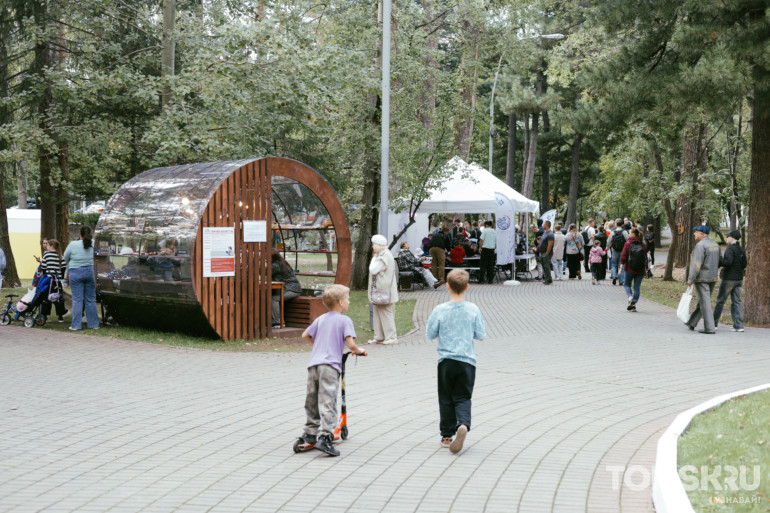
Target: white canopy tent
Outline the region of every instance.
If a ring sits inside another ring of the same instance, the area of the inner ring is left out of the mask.
[[[496,212],[495,192],[500,193],[508,198],[516,212],[534,213],[539,211],[539,202],[527,198],[475,163],[468,164],[459,157],[454,157],[445,165],[451,170],[451,174],[442,186],[431,191],[430,195],[420,206],[415,215],[415,223],[398,241],[392,252],[397,255],[400,242],[408,241],[413,251],[418,252],[422,240],[427,234],[429,230],[428,216],[433,213],[472,213],[487,214]],[[392,237],[399,233],[408,222],[408,212],[397,214],[390,211],[388,219],[389,223],[388,230]]]

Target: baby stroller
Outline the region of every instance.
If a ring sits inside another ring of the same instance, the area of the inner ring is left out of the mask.
[[[42,326],[47,322],[47,316],[41,313],[41,308],[44,304],[49,302],[49,294],[55,291],[60,293],[55,281],[48,275],[42,275],[38,281],[34,294],[31,299],[27,300],[23,297],[15,306],[16,314],[14,320],[24,319],[24,323],[25,327]]]

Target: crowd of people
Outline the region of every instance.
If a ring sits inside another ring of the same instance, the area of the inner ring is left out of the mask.
[[[42,238],[41,243],[42,257],[35,257],[39,265],[31,283],[38,294],[44,294],[48,298],[54,297],[57,299],[41,302],[41,314],[48,316],[54,307],[60,324],[65,322],[64,318],[69,312],[65,305],[65,295],[61,292],[67,280],[71,289],[72,305],[72,317],[69,329],[74,331],[82,329],[84,315],[89,329],[98,329],[100,324],[96,304],[96,285],[94,271],[94,253],[91,227],[82,226],[79,239],[72,241],[63,252],[58,240],[51,238]],[[39,290],[43,281],[50,290]],[[49,294],[50,291],[58,291],[53,295]],[[46,280],[41,280],[45,276]]]
[[[478,283],[492,283],[494,277],[496,261],[495,252],[497,244],[496,233],[492,221],[487,221],[482,224],[476,221],[469,223],[456,218],[452,227],[441,223],[423,238],[420,253],[413,252],[408,242],[401,243],[397,257],[400,272],[413,274],[413,279],[422,280],[427,286],[437,289],[446,283],[447,268],[478,268]],[[426,269],[422,263],[430,257],[430,270]]]
[[[653,225],[642,226],[640,221],[632,222],[626,217],[597,226],[595,219],[589,219],[588,224],[581,233],[573,223],[564,231],[559,223],[552,228],[549,220],[529,228],[535,237],[534,251],[537,256],[538,281],[550,286],[554,280],[582,279],[582,271],[591,273],[592,284],[597,285],[606,280],[609,269],[612,285],[623,285],[627,298],[627,310],[636,311],[641,292],[642,281],[645,277],[652,278],[655,259],[655,233]],[[714,334],[728,297],[731,301],[732,331],[743,332],[741,292],[744,270],[747,264],[745,252],[739,243],[741,236],[740,231],[730,231],[727,237],[727,248],[722,256],[718,245],[708,237],[711,229],[704,224],[693,228],[696,241],[687,275],[698,301],[698,305],[686,324],[693,331],[702,317],[705,326],[699,333]],[[721,269],[722,278],[715,307],[711,309],[711,296]]]

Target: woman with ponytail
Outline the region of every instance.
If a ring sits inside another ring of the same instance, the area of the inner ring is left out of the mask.
[[[64,254],[64,259],[67,265],[67,274],[71,288],[73,301],[71,330],[82,330],[82,319],[84,304],[88,329],[99,329],[99,322],[96,304],[95,282],[93,262],[93,244],[91,230],[88,226],[82,226],[80,232],[80,239],[70,243]]]

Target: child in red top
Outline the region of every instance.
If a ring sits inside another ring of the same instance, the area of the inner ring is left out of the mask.
[[[450,263],[458,265],[462,265],[464,261],[465,255],[465,250],[463,249],[459,240],[455,241],[455,247],[450,251],[449,255],[449,259]]]

